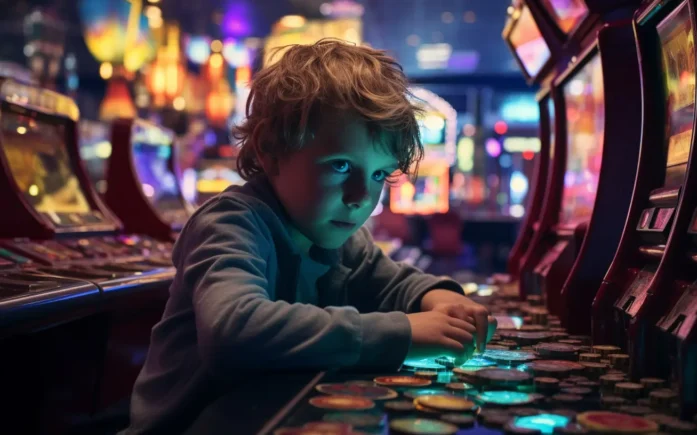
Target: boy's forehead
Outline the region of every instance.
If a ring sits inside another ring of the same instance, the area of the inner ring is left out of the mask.
[[[318,153],[327,155],[341,153],[351,154],[358,153],[369,153],[374,156],[381,156],[397,161],[388,149],[380,143],[379,135],[371,134],[366,121],[355,115],[334,109],[330,109],[320,115],[315,133],[315,142],[320,145],[315,149]]]

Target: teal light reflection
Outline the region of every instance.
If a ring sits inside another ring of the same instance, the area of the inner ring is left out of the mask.
[[[531,401],[530,395],[526,393],[511,391],[488,391],[482,393],[477,396],[478,399],[485,402],[502,405],[514,405],[528,403]]]
[[[538,430],[544,434],[553,434],[556,427],[562,427],[567,425],[570,421],[570,417],[554,414],[541,414],[537,415],[520,417],[515,418],[514,426],[516,427],[528,429],[534,429]]]
[[[403,364],[405,367],[418,370],[442,370],[446,367],[442,365],[435,362],[433,358],[425,358],[423,359],[406,359]]]

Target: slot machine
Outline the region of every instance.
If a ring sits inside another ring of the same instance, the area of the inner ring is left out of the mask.
[[[87,171],[90,180],[99,194],[102,195],[106,192],[106,166],[111,153],[112,147],[110,141],[110,124],[103,122],[83,119],[78,122],[79,146],[80,156]]]
[[[509,254],[507,265],[507,275],[493,277],[492,282],[516,286],[525,254],[535,233],[541,229],[539,219],[550,172],[550,166],[553,159],[554,121],[555,113],[552,95],[551,82],[554,76],[554,58],[550,47],[533,17],[530,8],[525,4],[521,4],[519,8],[512,8],[507,20],[502,36],[526,79],[530,83],[541,83],[542,88],[536,95],[539,111],[540,122],[539,129],[540,147],[532,178],[532,188],[527,200],[526,211],[520,226],[519,234]]]
[[[0,217],[0,245],[5,257],[20,265],[20,270],[30,273],[26,279],[8,278],[8,284],[18,288],[37,289],[24,308],[36,310],[36,322],[42,321],[42,309],[47,312],[68,302],[71,295],[69,288],[55,303],[48,299],[40,306],[42,290],[56,289],[57,276],[89,283],[97,288],[99,299],[96,306],[103,315],[97,325],[84,326],[100,337],[84,341],[84,345],[100,351],[89,358],[100,378],[109,372],[103,364],[117,354],[118,364],[110,362],[120,376],[123,366],[138,372],[139,364],[131,359],[130,352],[141,352],[148,347],[148,333],[153,321],[148,316],[159,317],[174,273],[171,261],[155,251],[133,242],[130,236],[120,234],[120,222],[102,202],[92,187],[79,156],[77,140],[77,125],[79,110],[72,99],[57,93],[7,79],[0,81],[0,202],[4,205]],[[58,365],[69,365],[56,352]],[[119,322],[129,325],[129,329],[120,331]],[[132,334],[114,341],[120,333]],[[96,386],[89,396],[93,400],[96,394]],[[85,370],[86,379],[94,371]],[[129,350],[125,356],[121,343]],[[75,304],[81,299],[75,295]]]
[[[588,320],[594,293],[587,288],[597,288],[610,263],[621,234],[630,200],[638,155],[641,118],[639,92],[639,75],[632,29],[629,20],[607,25],[592,8],[589,2],[584,13],[574,14],[596,23],[589,28],[590,37],[579,32],[587,24],[575,24],[574,38],[590,40],[583,51],[574,55],[566,68],[554,79],[552,97],[556,109],[553,158],[538,225],[521,263],[520,296],[539,295],[545,298],[548,310],[562,319],[562,324],[573,333],[589,332]],[[572,38],[564,45],[570,50],[576,46]],[[559,16],[551,10],[540,16]],[[559,2],[548,2],[541,5],[555,6]]]
[[[642,80],[643,117],[641,153],[633,196],[621,241],[593,304],[593,335],[596,342],[627,346],[632,357],[631,374],[636,377],[651,374],[669,378],[680,385],[679,406],[684,417],[694,414],[697,409],[697,390],[695,376],[694,322],[695,318],[694,287],[694,214],[697,178],[694,162],[695,84],[695,9],[692,1],[653,1],[635,14],[634,25],[639,51]]]
[[[168,129],[140,119],[120,119],[113,122],[111,140],[113,147],[107,170],[107,189],[104,196],[106,202],[122,221],[127,232],[148,235],[164,241],[174,241],[193,211],[191,206],[183,197],[178,176],[178,169],[175,156],[174,133]]]

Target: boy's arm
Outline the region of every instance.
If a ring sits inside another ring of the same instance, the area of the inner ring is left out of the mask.
[[[351,279],[349,296],[353,305],[363,312],[376,311],[386,312],[396,310],[411,313],[428,310],[422,306],[422,297],[431,290],[438,289],[464,295],[462,288],[458,283],[448,277],[439,277],[425,273],[414,267],[402,263],[398,263],[387,256],[375,245],[368,229],[361,227],[345,246],[344,255],[345,261],[353,270]]]
[[[267,291],[269,284],[266,278],[266,259],[273,251],[270,231],[256,214],[231,200],[221,200],[209,205],[205,213],[199,213],[188,225],[180,254],[175,259],[185,289],[192,289],[192,301],[195,315],[199,352],[204,364],[215,373],[221,375],[234,368],[255,369],[272,369],[325,368],[347,366],[369,367],[387,370],[396,368],[401,364],[409,349],[411,337],[410,324],[405,314],[396,312],[361,314],[353,307],[332,307],[324,309],[311,305],[295,304],[271,300]]]

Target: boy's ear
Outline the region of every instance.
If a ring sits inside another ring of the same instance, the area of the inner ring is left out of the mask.
[[[261,165],[264,172],[269,177],[278,175],[279,171],[279,165],[278,158],[273,156],[258,149],[255,150],[257,162]]]

